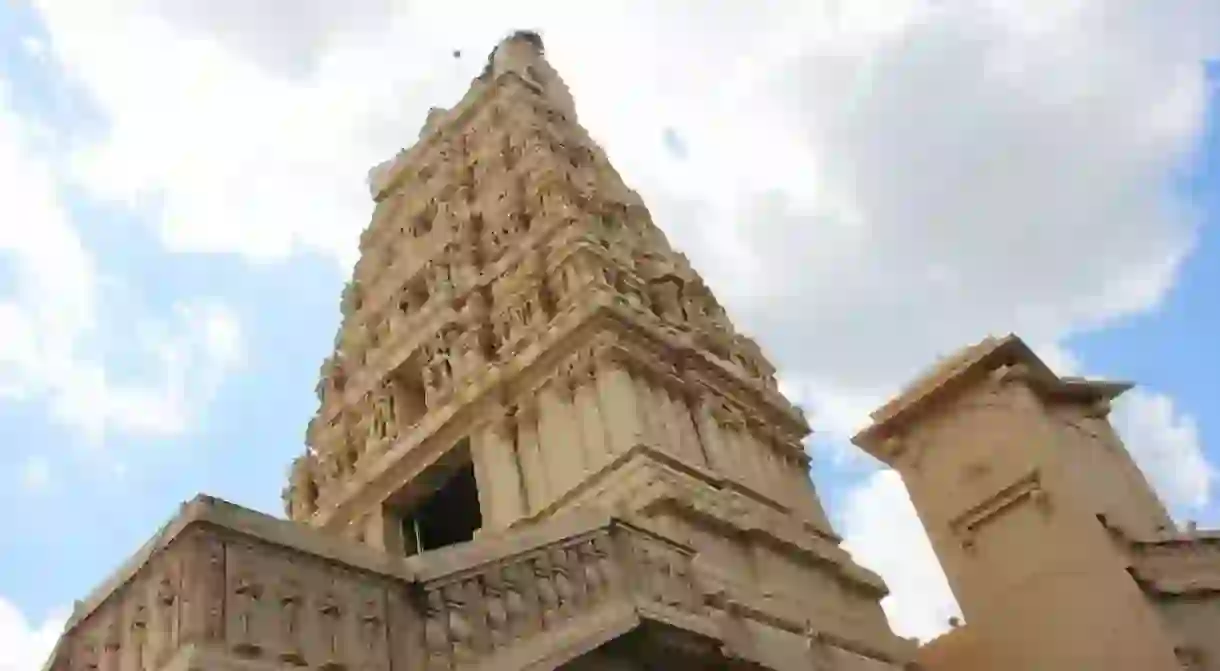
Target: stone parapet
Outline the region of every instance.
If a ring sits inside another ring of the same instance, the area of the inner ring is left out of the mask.
[[[47,671],[143,671],[166,668],[296,668],[332,671],[357,670],[490,668],[500,669],[553,668],[644,625],[703,642],[697,649],[723,654],[732,648],[724,619],[729,607],[700,583],[692,548],[658,533],[606,515],[588,512],[557,517],[546,523],[407,558],[392,556],[336,540],[297,523],[283,521],[202,495],[184,505],[182,512],[100,589],[77,608],[46,667]],[[765,611],[760,611],[752,626],[765,626]],[[753,611],[741,603],[734,618]]]

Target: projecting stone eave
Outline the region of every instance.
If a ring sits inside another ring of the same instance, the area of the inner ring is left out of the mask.
[[[1004,366],[1019,372],[1022,378],[1040,395],[1049,400],[1086,403],[1112,400],[1133,387],[1130,382],[1097,380],[1075,377],[1060,377],[1036,355],[1023,340],[1013,333],[1001,338],[990,337],[951,356],[872,414],[873,423],[853,437],[852,442],[869,454],[887,464],[894,456],[890,438],[899,435],[911,421],[952,398],[958,393]]]

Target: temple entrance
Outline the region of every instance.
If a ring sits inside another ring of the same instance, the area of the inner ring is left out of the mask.
[[[390,505],[400,533],[402,551],[408,556],[472,540],[476,531],[483,525],[474,470],[467,441],[463,440],[436,464],[426,470],[411,483],[424,489],[410,504]]]

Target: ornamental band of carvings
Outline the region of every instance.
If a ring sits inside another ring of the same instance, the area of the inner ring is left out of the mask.
[[[297,668],[324,671],[388,671],[396,659],[410,665],[396,668],[455,669],[521,643],[559,634],[571,623],[610,607],[637,605],[695,616],[707,615],[693,576],[692,551],[648,532],[612,523],[516,554],[442,573],[419,583],[344,565],[252,538],[199,529],[186,532],[156,554],[126,582],[110,593],[102,604],[68,629],[53,671],[143,671],[162,667],[183,644],[202,644],[235,657]]]

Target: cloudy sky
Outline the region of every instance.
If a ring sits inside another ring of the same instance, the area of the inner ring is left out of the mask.
[[[1220,234],[1215,230],[1220,206],[1220,4],[1210,0],[784,0],[725,3],[678,0],[605,3],[373,0],[7,0],[0,10],[0,509],[0,671],[34,671],[72,604],[107,575],[189,497],[201,490],[275,513],[287,462],[300,449],[318,367],[335,334],[339,292],[371,209],[363,181],[367,169],[413,141],[428,107],[456,101],[498,37],[519,26],[542,30],[551,60],[573,90],[583,122],[726,303],[743,330],[756,335],[782,370],[785,388],[812,414],[815,481],[856,557],[881,572],[894,589],[886,605],[897,632],[926,638],[942,630],[955,608],[898,479],[854,451],[845,440],[869,410],[934,358],[990,333],[1019,332],[1060,371],[1137,380],[1114,419],[1178,518],[1220,523],[1212,465],[1220,462]]]

